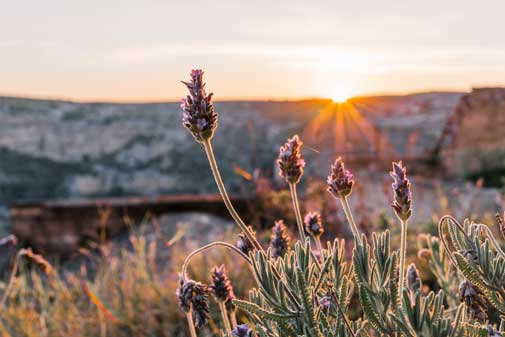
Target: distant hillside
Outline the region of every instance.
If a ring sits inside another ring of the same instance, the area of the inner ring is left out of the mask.
[[[129,104],[91,103],[0,97],[0,197],[5,201],[83,197],[214,192],[214,187],[202,149],[181,126],[181,113],[178,103]],[[239,191],[241,178],[232,171],[234,164],[251,172],[257,167],[267,174],[273,174],[273,163],[279,147],[286,137],[295,133],[305,134],[323,112],[333,104],[327,100],[285,101],[220,102],[215,104],[219,114],[219,128],[215,138],[216,154],[231,191]],[[349,100],[373,129],[378,131],[399,158],[406,155],[419,155],[434,146],[448,118],[461,97],[461,93],[426,93],[404,96],[362,97]],[[317,164],[309,167],[313,174],[323,175],[336,151],[332,139],[335,135],[334,120],[323,123],[319,132],[327,136],[306,139],[306,156]],[[371,148],[352,133],[347,139],[354,149]]]

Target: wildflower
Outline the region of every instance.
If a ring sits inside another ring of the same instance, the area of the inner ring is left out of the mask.
[[[331,168],[330,174],[327,179],[328,191],[336,198],[340,198],[345,197],[351,194],[354,182],[352,179],[353,175],[350,171],[345,169],[344,163],[341,157],[338,157],[335,161]]]
[[[235,337],[253,337],[254,335],[254,333],[252,329],[251,330],[247,324],[243,324],[241,325],[237,325],[232,331],[232,336]]]
[[[403,166],[401,161],[397,163],[393,162],[393,171],[389,173],[394,180],[394,182],[392,185],[394,193],[394,201],[392,205],[391,205],[399,219],[406,221],[409,219],[412,213],[412,195],[410,187],[410,182],[406,174],[406,168]]]
[[[303,174],[305,165],[306,164],[304,160],[301,156],[301,149],[303,142],[299,138],[297,134],[291,138],[280,148],[279,155],[277,162],[279,170],[279,175],[284,178],[287,183],[293,184],[297,184]]]
[[[420,259],[424,259],[428,260],[432,258],[432,254],[430,250],[426,248],[423,248],[419,250],[417,256]]]
[[[211,273],[211,282],[210,289],[217,301],[226,302],[231,299],[235,298],[231,283],[227,275],[226,274],[226,270],[224,265],[219,266],[221,267],[213,266]]]
[[[459,286],[459,294],[461,302],[464,302],[467,308],[467,314],[471,320],[476,320],[482,323],[487,320],[486,307],[486,303],[483,297],[483,292],[467,280],[464,280]]]
[[[182,310],[188,313],[192,311],[196,328],[200,328],[207,323],[209,316],[209,289],[207,285],[191,280],[185,280],[181,277],[180,285],[176,292],[179,300],[179,304]]]
[[[325,296],[323,296],[317,299],[318,304],[322,306],[324,311],[330,310],[329,309],[331,305],[330,298],[331,297]]]
[[[321,216],[319,212],[309,212],[305,217],[304,219],[305,229],[308,233],[314,237],[319,237],[323,234],[324,230],[322,223]]]
[[[285,225],[283,220],[276,221],[272,231],[270,246],[272,249],[272,255],[274,258],[283,257],[288,251],[289,253],[290,248],[289,244],[291,239],[287,233],[287,229]]]
[[[18,240],[16,236],[11,234],[12,235],[5,236],[7,237],[0,238],[0,247],[1,249],[5,248],[9,248],[17,245],[18,244]]]
[[[190,94],[181,101],[181,108],[183,111],[183,115],[182,120],[183,126],[187,128],[199,143],[212,138],[214,131],[217,127],[218,121],[218,116],[211,101],[213,93],[207,94],[205,90],[205,84],[203,81],[203,70],[197,69],[191,71],[191,82],[183,82],[188,89]]]
[[[238,239],[236,244],[237,248],[243,252],[244,254],[248,255],[250,251],[254,250],[254,246],[253,245],[247,237],[245,233],[244,234],[243,232],[238,235],[239,239]],[[249,225],[249,230],[254,237],[256,236],[256,232],[252,230],[252,229]]]
[[[415,294],[417,290],[421,289],[421,280],[419,274],[419,272],[414,263],[411,263],[408,268],[407,271],[407,284],[408,288],[412,294]]]

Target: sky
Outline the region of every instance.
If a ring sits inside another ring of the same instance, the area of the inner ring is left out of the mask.
[[[387,93],[396,94],[436,90],[467,91],[476,86],[505,86],[505,1],[430,0],[418,1],[402,0],[264,1],[217,0],[211,1],[133,0],[18,0],[14,1],[0,0],[0,95],[58,98],[86,101],[159,101],[179,99],[186,93],[179,80],[187,80],[191,68],[205,69],[208,90],[214,92],[216,100],[239,99],[276,99],[318,97],[342,99],[350,96]]]

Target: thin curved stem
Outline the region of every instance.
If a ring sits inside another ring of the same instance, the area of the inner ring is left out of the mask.
[[[407,226],[407,221],[401,220],[401,240],[400,253],[399,278],[399,288],[401,292],[404,287],[405,285],[405,268],[406,248]]]
[[[230,312],[231,323],[233,327],[236,327],[238,325],[236,315],[236,309]]]
[[[190,332],[191,337],[197,337],[196,331],[192,315],[192,308],[190,311],[186,313],[186,317],[188,322],[188,325]]]
[[[478,228],[479,230],[483,229],[486,233],[486,235],[489,239],[496,250],[503,258],[505,258],[505,254],[499,245],[495,238],[493,234],[487,225],[483,224],[478,224]]]
[[[222,318],[227,334],[231,336],[232,330],[228,316],[226,307],[223,301],[218,301],[218,303]]]
[[[182,275],[183,279],[186,279],[187,271],[189,264],[193,257],[208,250],[218,246],[224,247],[229,249],[233,251],[243,258],[248,264],[253,272],[252,263],[248,257],[241,251],[236,247],[231,244],[226,242],[222,242],[218,241],[219,242],[213,242],[197,249],[190,253],[186,258],[183,264],[182,269]]]
[[[305,234],[302,217],[300,209],[298,197],[296,184],[292,183],[289,184],[290,190],[290,192],[296,219],[299,233],[300,237],[300,239],[304,244],[305,242],[306,236]]]
[[[314,237],[314,240],[316,244],[316,246],[321,256],[322,256],[323,252],[323,249],[319,235],[318,237]]]
[[[357,226],[355,222],[346,196],[340,198],[339,199],[341,203],[348,222],[350,226],[353,236],[357,239],[359,239],[359,231]]]
[[[224,184],[214,155],[211,141],[208,139],[202,143],[204,148],[212,171],[215,181],[225,205],[229,212],[241,231],[243,231],[247,238],[253,245],[257,250],[263,251],[263,249],[249,228],[244,222],[233,206],[230,200]]]

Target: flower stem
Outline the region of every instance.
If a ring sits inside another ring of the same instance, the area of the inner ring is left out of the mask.
[[[405,285],[405,264],[406,248],[407,226],[407,221],[401,220],[401,243],[400,250],[399,283],[399,290],[402,291]]]
[[[197,337],[195,326],[193,320],[192,314],[192,310],[191,310],[185,314],[187,319],[190,332],[191,337]]]
[[[230,312],[231,323],[233,327],[236,327],[238,325],[237,320],[236,313],[236,309]]]
[[[223,322],[227,334],[231,336],[232,329],[229,321],[227,312],[226,307],[223,301],[218,301],[219,306]]]
[[[289,184],[290,188],[291,197],[298,227],[298,229],[302,243],[305,243],[305,238],[306,238],[301,214],[297,192],[296,184],[292,183]]]
[[[348,201],[346,196],[339,198],[339,201],[340,199],[345,214],[348,222],[350,226],[352,233],[355,238],[359,240],[359,232],[353,217]]]
[[[314,237],[315,243],[320,255],[322,256],[323,252],[323,249],[319,235],[318,237]]]
[[[0,308],[4,307],[6,301],[10,292],[12,289],[14,282],[15,276],[17,272],[19,263],[20,253],[18,252],[15,257],[14,260],[10,276],[7,287],[5,290],[3,295],[0,301]]]
[[[243,231],[247,238],[253,245],[257,250],[263,251],[263,249],[253,234],[248,227],[244,222],[236,211],[231,202],[228,195],[224,184],[214,155],[212,146],[211,141],[208,139],[203,142],[204,148],[212,171],[215,181],[225,205],[229,212],[241,231]]]

